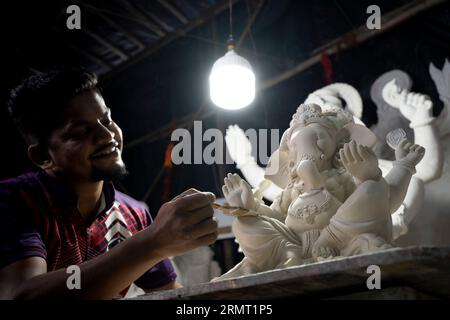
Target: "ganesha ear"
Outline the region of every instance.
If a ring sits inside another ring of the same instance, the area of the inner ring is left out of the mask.
[[[288,185],[289,181],[289,151],[286,140],[287,140],[287,130],[283,135],[281,141],[280,146],[271,156],[266,167],[264,177],[267,180],[271,181],[279,187],[283,189]]]
[[[351,123],[344,126],[338,133],[338,142],[348,138],[355,141],[357,144],[364,145],[370,148],[374,147],[377,141],[375,134],[369,129],[365,126],[359,124]]]

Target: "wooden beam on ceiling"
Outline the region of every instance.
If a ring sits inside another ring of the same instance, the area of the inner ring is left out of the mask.
[[[171,43],[175,40],[183,36],[187,33],[193,29],[202,25],[210,20],[224,11],[228,9],[229,3],[225,0],[207,10],[200,16],[196,19],[192,21],[161,39],[153,45],[149,47],[143,51],[132,57],[127,61],[117,66],[112,70],[103,76],[102,75],[102,80],[106,82],[110,79],[116,75],[129,67],[154,53],[158,51],[162,48]],[[231,0],[233,5],[241,1],[242,0]]]
[[[81,31],[89,36],[100,44],[108,49],[125,61],[128,60],[128,56],[124,51],[120,49],[105,38],[95,32],[84,26],[81,30]]]
[[[355,37],[354,33],[350,31],[351,37],[360,42],[355,42],[351,44],[342,42],[349,40],[349,34],[346,34],[330,42],[331,47],[323,46],[323,50],[327,50],[330,55],[338,52],[338,50],[347,50],[380,34],[395,27],[413,17],[421,12],[431,8],[448,0],[417,0],[411,5],[403,6],[388,13],[382,17],[382,29],[378,30],[367,30],[365,25],[358,28],[359,32]],[[264,82],[261,86],[258,91],[261,92],[287,80],[317,63],[320,62],[321,54],[318,54],[300,63],[296,66]],[[158,139],[157,137],[164,137],[170,134],[173,127],[173,123],[169,123],[162,126],[156,130],[142,136],[128,143],[126,147],[134,147],[146,142],[152,142]],[[195,113],[185,116],[179,123],[183,122],[186,119],[204,119],[216,114],[216,109],[210,109],[202,113]]]
[[[135,4],[136,8],[143,12],[142,13],[146,15],[152,20],[162,29],[169,33],[174,31],[176,29],[175,28],[168,25],[164,20],[160,18],[155,14],[150,11],[145,9],[145,8],[138,4]]]
[[[121,33],[131,42],[135,45],[141,50],[145,48],[145,44],[140,40],[133,34],[117,23],[111,18],[101,12],[97,12],[98,15],[113,28],[120,32]]]
[[[94,53],[92,53],[85,49],[83,49],[79,47],[75,44],[67,40],[66,33],[62,31],[62,30],[55,27],[51,29],[59,36],[60,41],[64,43],[65,45],[86,58],[91,61],[103,68],[109,70],[113,69],[113,65],[108,62],[103,60],[98,56]]]
[[[245,28],[244,29],[236,45],[237,49],[238,48],[240,47],[250,31],[251,31],[251,27],[252,27],[264,4],[264,0],[259,0],[252,14],[249,18]]]
[[[66,45],[83,56],[100,66],[108,70],[110,70],[114,67],[111,64],[101,59],[94,54],[87,51],[87,50],[79,48],[79,47],[67,41],[65,41]]]
[[[138,19],[139,19],[140,23],[150,31],[160,37],[164,37],[166,34],[162,29],[151,21],[138,9],[136,7],[131,1],[125,0],[118,0],[122,6],[132,14]]]
[[[167,0],[158,0],[158,2],[175,16],[178,20],[184,24],[187,24],[189,21],[183,13],[179,10],[172,4]]]
[[[410,19],[418,14],[439,4],[443,3],[448,0],[416,0],[396,9],[391,11],[381,17],[381,29],[369,30],[365,24],[353,31],[347,33],[337,38],[320,48],[320,54],[316,48],[315,54],[308,59],[262,83],[258,91],[262,91],[289,79],[316,64],[320,62],[322,54],[325,53],[331,56],[337,53],[350,49],[371,39],[378,35],[387,31]]]

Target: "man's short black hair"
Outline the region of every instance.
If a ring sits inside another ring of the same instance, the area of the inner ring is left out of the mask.
[[[34,75],[26,79],[18,86],[11,91],[10,98],[8,102],[8,110],[21,134],[29,145],[37,143],[47,144],[49,139],[69,101],[77,95],[85,91],[94,90],[100,93],[99,89],[97,86],[98,81],[96,75],[83,69],[74,68],[42,73]]]

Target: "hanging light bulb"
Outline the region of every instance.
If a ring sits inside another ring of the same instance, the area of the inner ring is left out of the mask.
[[[235,46],[232,35],[232,6],[230,1],[230,38],[228,42],[228,52],[222,57],[215,62],[212,68],[209,79],[210,91],[210,96],[213,103],[222,108],[234,110],[243,108],[252,103],[255,97],[255,75],[249,62],[244,58],[238,55],[235,51]]]

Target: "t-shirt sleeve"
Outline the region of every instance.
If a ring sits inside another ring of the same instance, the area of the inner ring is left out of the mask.
[[[32,213],[21,198],[19,192],[0,184],[0,269],[14,262],[30,257],[37,256],[46,259],[47,256],[45,246],[32,218]]]
[[[146,272],[138,279],[134,282],[137,286],[143,289],[153,289],[161,287],[166,285],[171,282],[175,280],[177,276],[173,266],[169,259],[165,259],[157,264]],[[146,220],[145,227],[147,227],[152,223],[152,219],[150,214],[148,210],[145,210]]]

